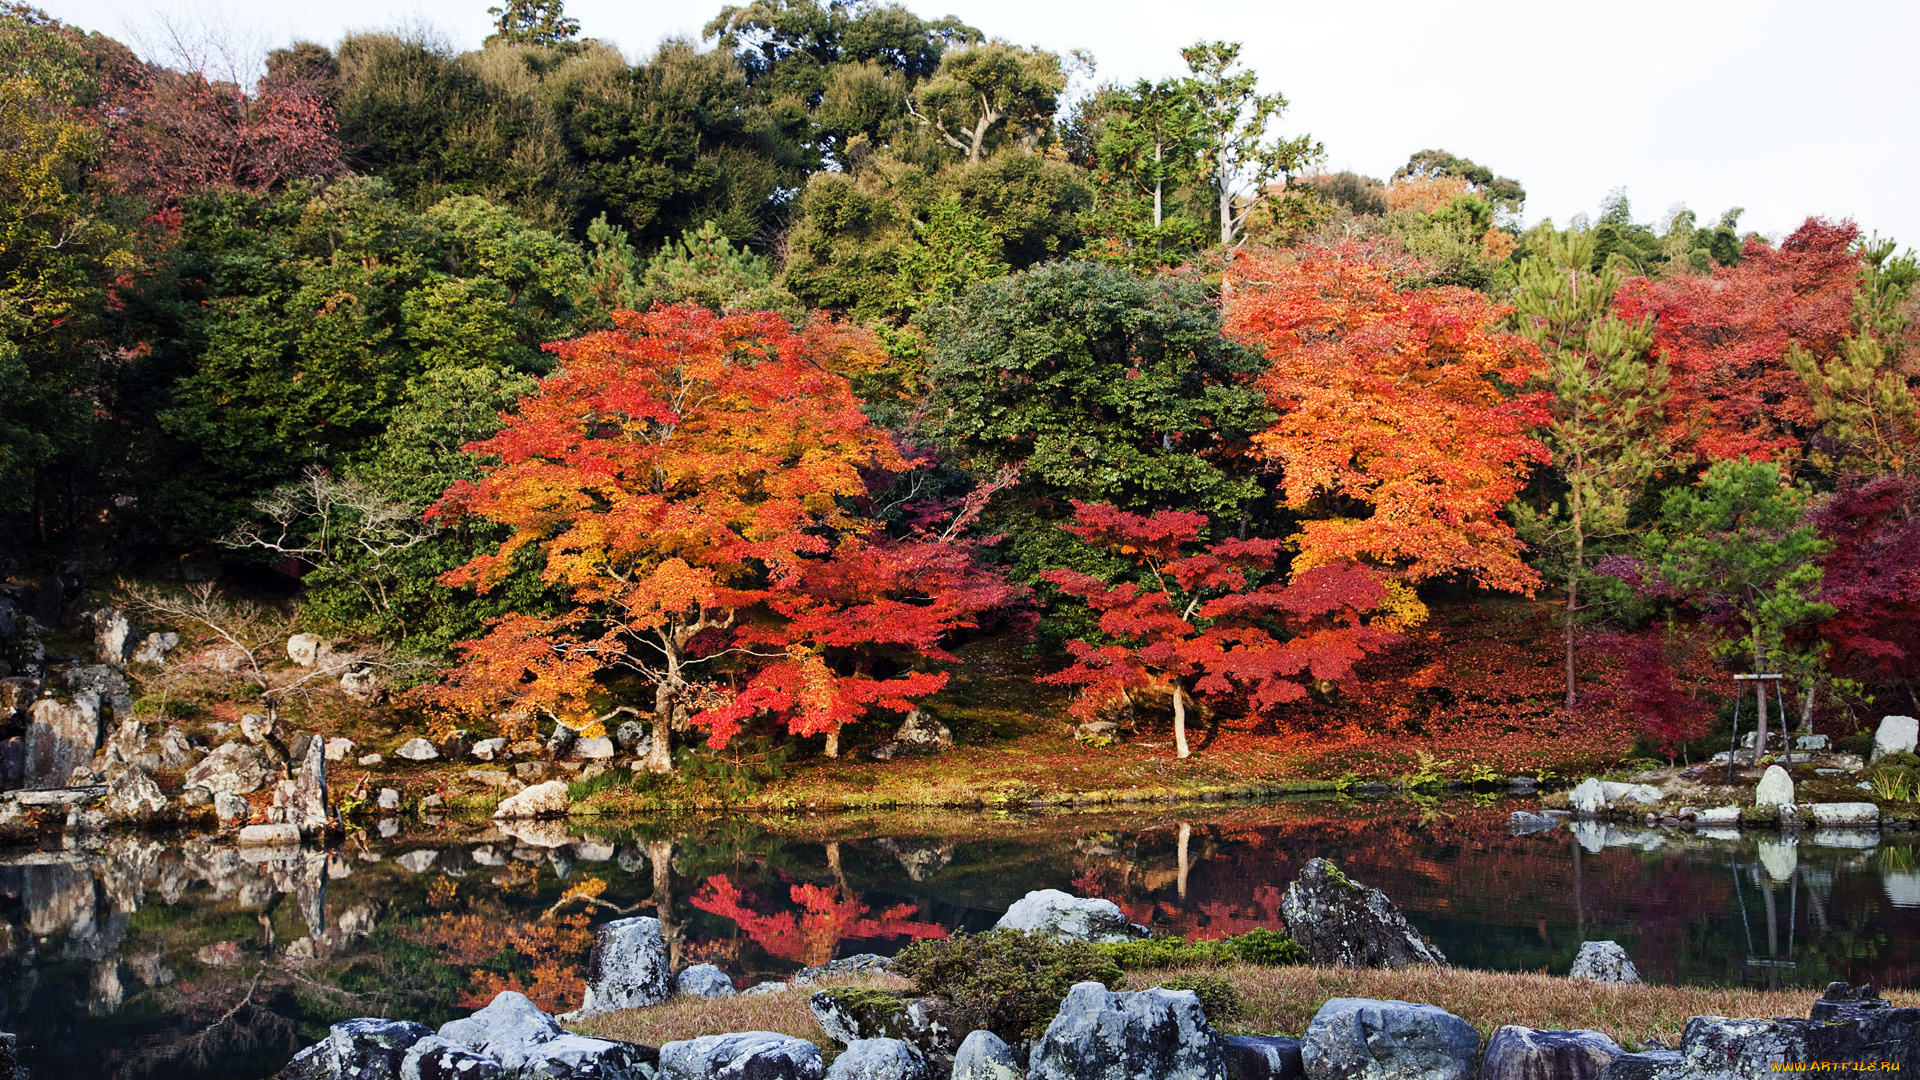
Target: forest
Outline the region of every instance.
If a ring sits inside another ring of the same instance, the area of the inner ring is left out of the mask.
[[[1524,704],[1547,718],[1520,736],[1542,743],[1614,723],[1614,758],[1696,759],[1726,747],[1737,673],[1781,673],[1773,724],[1857,739],[1884,711],[1920,710],[1920,473],[1920,261],[1864,223],[1811,216],[1784,237],[1742,232],[1740,208],[1643,218],[1620,191],[1588,217],[1528,222],[1524,183],[1445,149],[1416,149],[1386,178],[1324,168],[1336,132],[1295,131],[1284,95],[1224,40],[1179,49],[1182,76],[1117,85],[1083,53],[1055,53],[889,3],[753,0],[633,60],[547,0],[504,0],[484,48],[459,53],[419,31],[367,32],[235,58],[187,41],[161,59],[16,2],[0,6],[0,575],[76,566],[95,590],[165,623],[214,632],[266,602],[353,653],[389,694],[390,729],[522,738],[645,727],[636,776],[747,741],[818,759],[871,745],[967,670],[974,649],[1012,657],[1093,746],[1151,734],[1184,759],[1217,727],[1287,738],[1375,714],[1375,739]],[[1539,613],[1524,686],[1486,672],[1467,701],[1393,659],[1492,603]],[[1474,730],[1490,744],[1517,736],[1497,718]]]

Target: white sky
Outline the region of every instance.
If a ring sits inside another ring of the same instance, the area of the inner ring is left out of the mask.
[[[1742,226],[1781,235],[1810,214],[1855,218],[1863,227],[1920,247],[1920,202],[1912,189],[1920,169],[1920,80],[1915,77],[1920,5],[1892,0],[1743,0],[1482,1],[1469,6],[1398,0],[1150,0],[906,0],[925,18],[954,13],[991,35],[1060,51],[1087,48],[1099,62],[1099,78],[1123,81],[1178,72],[1178,48],[1201,38],[1243,41],[1246,61],[1293,102],[1282,132],[1310,131],[1327,146],[1327,165],[1385,177],[1415,150],[1435,146],[1473,159],[1527,186],[1527,221],[1594,212],[1611,188],[1625,187],[1638,219],[1657,221],[1682,201],[1708,221],[1733,205],[1748,208]],[[476,47],[489,30],[488,0],[159,0],[39,0],[57,18],[141,46],[161,40],[160,24],[217,28],[257,52],[301,37],[331,44],[345,31],[408,24],[435,27],[457,47]],[[696,37],[721,0],[568,0],[586,35],[611,41],[633,58],[644,57],[667,34]]]

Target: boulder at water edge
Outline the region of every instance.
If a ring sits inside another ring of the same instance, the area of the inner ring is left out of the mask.
[[[675,980],[677,992],[682,996],[706,999],[717,999],[735,996],[737,992],[732,979],[716,966],[711,964],[697,964],[682,970]]]
[[[1880,815],[1878,806],[1872,803],[1857,802],[1812,804],[1809,808],[1815,826],[1838,827],[1873,827],[1879,825]]]
[[[641,916],[612,921],[598,928],[589,958],[584,999],[580,1010],[582,1014],[654,1005],[667,999],[673,991],[669,965],[669,954],[658,918]]]
[[[826,1071],[818,1046],[803,1040],[774,1032],[747,1032],[703,1036],[690,1040],[670,1042],[659,1048],[659,1080],[821,1080]]]
[[[262,789],[268,776],[268,763],[265,755],[257,746],[234,740],[219,747],[185,773],[184,787],[201,787],[210,792],[228,792],[234,794],[246,794]]]
[[[1903,752],[1916,752],[1916,748],[1920,743],[1920,721],[1912,716],[1884,716],[1875,734],[1871,760],[1875,761],[1888,754]]]
[[[1302,1047],[1303,1066],[1308,1080],[1468,1080],[1473,1075],[1475,1059],[1480,1045],[1477,1033],[1466,1021],[1433,1005],[1351,998],[1334,998],[1322,1006],[1309,1025]]]
[[[149,771],[138,764],[117,765],[108,777],[106,794],[101,807],[113,821],[128,823],[145,823],[166,812],[169,806],[168,801]]]
[[[1414,964],[1448,965],[1444,955],[1416,931],[1383,893],[1348,879],[1330,861],[1318,857],[1309,861],[1283,896],[1281,911],[1289,934],[1304,947],[1313,963],[1349,967],[1385,967],[1399,969]]]
[[[975,1030],[967,1035],[954,1055],[951,1080],[1021,1080],[1024,1073],[1024,1063],[1011,1047],[997,1035],[988,1030]]]
[[[1776,807],[1792,805],[1794,801],[1794,784],[1786,770],[1777,765],[1770,765],[1763,774],[1755,789],[1755,807]]]
[[[532,785],[500,802],[493,816],[497,819],[528,818],[566,816],[569,806],[568,785],[563,781],[556,780]]]
[[[836,1059],[826,1075],[828,1080],[929,1080],[929,1071],[926,1060],[914,1047],[900,1040],[887,1038],[854,1041]]]
[[[1122,942],[1145,936],[1144,932],[1130,923],[1120,908],[1111,901],[1097,898],[1077,898],[1059,890],[1045,889],[1030,892],[1011,906],[995,924],[995,929],[1013,929],[1051,936],[1097,943]]]
[[[1488,1042],[1479,1069],[1478,1080],[1597,1080],[1609,1064],[1625,1052],[1605,1033],[1588,1030],[1540,1030],[1514,1025],[1507,1025],[1500,1028]]]
[[[1301,1039],[1281,1036],[1229,1036],[1222,1039],[1227,1080],[1299,1080],[1304,1074]]]
[[[1623,948],[1617,942],[1609,941],[1584,941],[1569,972],[1570,978],[1596,982],[1636,984],[1641,982],[1637,969]]]
[[[1163,1080],[1225,1080],[1225,1067],[1220,1039],[1206,1018],[1193,991],[1174,991],[1156,987],[1136,992],[1114,992],[1097,982],[1084,982],[1074,985],[1042,1037],[1034,1043],[1029,1058],[1029,1080],[1133,1080],[1142,1076]]]

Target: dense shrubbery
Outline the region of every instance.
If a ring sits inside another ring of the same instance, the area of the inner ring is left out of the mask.
[[[955,1030],[987,1029],[1009,1040],[1036,1036],[1054,1016],[1070,988],[1077,982],[1096,981],[1118,990],[1125,984],[1120,966],[1094,944],[1013,930],[996,929],[976,936],[959,930],[948,938],[914,943],[895,957],[891,970],[911,981],[917,993],[941,996],[952,1002]]]

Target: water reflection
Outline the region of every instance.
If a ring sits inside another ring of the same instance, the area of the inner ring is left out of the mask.
[[[0,1029],[18,1031],[36,1076],[264,1077],[337,1018],[380,1013],[437,1023],[505,988],[521,990],[554,1010],[575,1006],[594,924],[631,913],[659,916],[678,964],[713,961],[745,984],[856,951],[888,952],[957,927],[984,930],[1024,891],[1047,886],[1106,896],[1159,931],[1210,937],[1278,924],[1282,890],[1307,859],[1323,854],[1394,898],[1457,964],[1492,969],[1565,971],[1582,939],[1618,939],[1652,981],[1819,985],[1836,978],[1891,987],[1920,985],[1920,867],[1910,837],[1867,833],[1724,837],[1583,823],[1511,836],[1505,806],[1300,803],[1175,813],[1010,817],[941,815],[632,825],[583,831],[559,823],[393,823],[336,851],[238,849],[206,839],[114,838],[95,850],[0,852]]]

